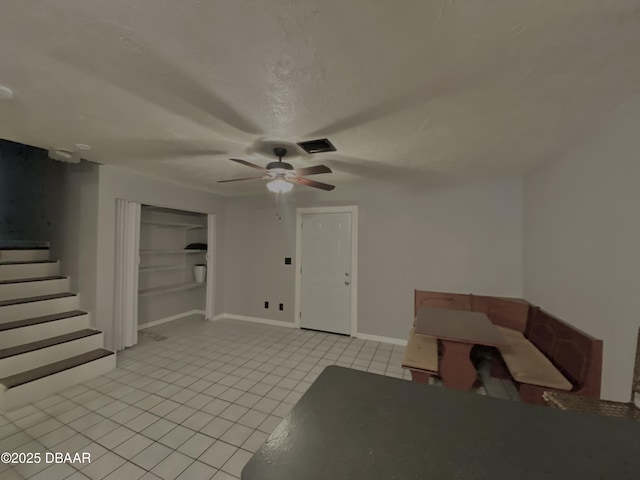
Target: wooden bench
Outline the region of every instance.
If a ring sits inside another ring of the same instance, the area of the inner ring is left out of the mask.
[[[419,307],[431,307],[482,312],[497,326],[504,327],[503,332],[510,344],[496,353],[491,371],[492,376],[512,379],[518,388],[522,402],[545,405],[542,395],[544,391],[561,391],[594,398],[600,398],[602,358],[602,341],[595,338],[521,299],[416,290],[414,294],[414,305],[416,312]]]
[[[528,341],[544,355],[571,385],[569,389],[560,388],[556,385],[545,386],[543,381],[531,379],[527,381],[520,381],[508,372],[518,388],[522,402],[545,405],[543,395],[544,391],[568,392],[573,394],[600,399],[603,342],[567,323],[542,310],[538,307],[531,306],[525,336]],[[497,358],[492,369],[492,374],[496,375],[502,369],[510,370],[503,356],[502,358]]]
[[[564,410],[629,419],[631,420],[640,421],[640,384],[640,330],[637,341],[635,361],[632,384],[632,397],[630,402],[618,402],[556,392],[547,391],[543,393],[543,397],[549,406]]]
[[[572,385],[541,351],[534,345],[521,333],[515,330],[502,327],[498,327],[509,345],[503,347],[497,347],[504,362],[512,378],[521,384],[529,384],[564,391],[572,391]]]
[[[438,343],[436,338],[423,335],[416,335],[413,328],[410,333],[403,360],[402,367],[410,370],[412,376],[412,380],[419,383],[428,383],[430,376],[438,376]]]

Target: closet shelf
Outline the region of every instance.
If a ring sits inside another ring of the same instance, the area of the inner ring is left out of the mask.
[[[179,291],[187,290],[204,287],[206,283],[179,283],[181,284],[168,285],[157,287],[139,290],[139,296],[146,296],[164,293]]]
[[[178,270],[182,270],[185,269],[185,265],[167,265],[163,266],[156,266],[140,267],[139,270],[141,272],[162,271]]]
[[[151,225],[153,226],[164,227],[183,228],[188,230],[191,229],[196,229],[205,228],[205,225],[192,223],[187,223],[173,222],[157,220],[145,220],[141,222],[144,225]]]
[[[165,249],[160,249],[158,250],[140,250],[140,255],[161,254],[187,254],[206,253],[207,250],[183,249],[177,249],[173,250]]]

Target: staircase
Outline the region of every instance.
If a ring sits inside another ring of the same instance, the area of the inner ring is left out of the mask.
[[[103,374],[115,368],[116,354],[103,348],[103,333],[92,328],[89,313],[79,310],[79,299],[77,293],[71,293],[69,277],[60,276],[60,262],[49,260],[49,248],[0,248],[0,410],[8,409],[43,398],[65,388]]]

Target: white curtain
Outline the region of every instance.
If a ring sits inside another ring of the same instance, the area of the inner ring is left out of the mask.
[[[138,271],[140,224],[141,204],[120,199],[116,199],[116,247],[114,325],[113,348],[118,351],[137,343],[138,289]]]

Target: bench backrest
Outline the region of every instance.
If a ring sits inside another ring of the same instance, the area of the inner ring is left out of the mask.
[[[422,307],[440,308],[458,310],[462,310],[471,311],[471,295],[440,292],[435,292],[414,290],[414,318],[417,313],[418,309]]]
[[[542,352],[549,358],[552,362],[574,385],[576,389],[584,390],[582,394],[599,398],[600,392],[603,342],[570,325],[537,307],[531,306],[525,336]]]
[[[492,323],[499,326],[509,328],[525,334],[528,318],[530,304],[522,299],[482,296],[471,295],[471,309],[472,311],[485,313]]]
[[[414,318],[419,308],[424,307],[439,308],[480,312],[485,313],[492,323],[524,333],[526,328],[530,304],[522,299],[471,295],[442,292],[435,292],[414,290]]]

